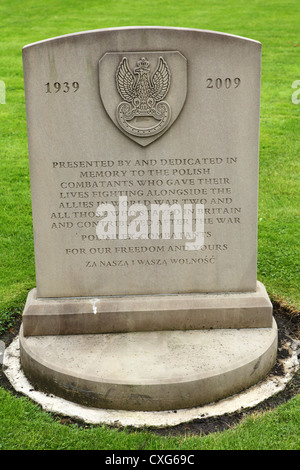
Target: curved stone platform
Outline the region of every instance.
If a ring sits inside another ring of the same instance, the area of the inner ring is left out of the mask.
[[[259,382],[269,371],[276,360],[277,346],[277,327],[274,320],[272,328],[208,330],[168,331],[81,335],[24,337],[22,327],[20,331],[20,347],[21,363],[25,373],[31,382],[39,389],[74,402],[90,407],[110,409],[152,411],[183,409],[202,405],[231,396]]]

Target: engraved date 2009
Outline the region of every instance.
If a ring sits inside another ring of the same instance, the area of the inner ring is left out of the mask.
[[[63,82],[63,83],[57,81],[52,84],[48,81],[45,85],[46,89],[45,93],[56,93],[60,92],[67,93],[71,91],[76,93],[79,89],[79,82],[75,81],[71,83],[67,82]]]
[[[223,78],[215,78],[217,79],[207,78],[206,81],[207,85],[206,88],[213,89],[211,88],[221,89],[222,87],[227,89],[232,88],[230,87],[236,88],[240,85],[241,81],[242,80],[238,77],[237,77],[233,79],[229,78],[221,79]]]

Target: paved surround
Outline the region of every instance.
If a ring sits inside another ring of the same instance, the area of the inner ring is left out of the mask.
[[[34,388],[25,375],[20,363],[20,343],[18,335],[5,351],[4,358],[4,371],[8,379],[16,391],[25,395],[38,404],[46,411],[52,412],[91,424],[106,424],[116,426],[132,426],[139,428],[146,426],[162,427],[175,426],[182,423],[186,423],[196,419],[202,421],[209,418],[252,408],[282,391],[293,377],[299,368],[299,362],[297,354],[298,344],[290,341],[281,346],[287,351],[285,357],[278,360],[284,373],[277,376],[270,373],[259,383],[240,393],[228,398],[210,404],[188,409],[161,411],[135,411],[100,409],[84,406],[44,392]]]

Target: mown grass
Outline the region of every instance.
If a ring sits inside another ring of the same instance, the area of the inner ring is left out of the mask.
[[[286,404],[279,406],[275,411],[256,414],[244,418],[241,423],[221,433],[217,432],[209,435],[192,436],[188,434],[176,436],[159,436],[148,430],[139,431],[112,429],[105,426],[96,426],[86,427],[75,424],[61,424],[59,419],[45,412],[41,411],[39,407],[25,398],[16,399],[9,393],[0,388],[0,398],[1,402],[0,413],[0,450],[67,450],[71,449],[82,450],[178,450],[187,450],[191,451],[204,450],[299,450],[300,442],[298,411],[300,403],[300,397],[295,397]]]
[[[205,1],[195,0],[170,1],[154,0],[150,2],[119,0],[84,1],[72,0],[40,2],[36,0],[20,1],[0,0],[0,79],[6,84],[6,104],[0,104],[0,176],[1,180],[0,207],[1,240],[0,261],[0,333],[7,329],[21,313],[29,290],[35,286],[35,279],[27,141],[21,50],[24,45],[47,38],[79,31],[110,27],[136,25],[153,25],[186,27],[221,31],[255,39],[263,43],[262,70],[259,209],[258,256],[258,279],[263,282],[272,298],[281,300],[291,307],[299,310],[300,301],[299,288],[299,124],[300,106],[291,103],[292,83],[300,77],[299,65],[300,43],[299,31],[300,7],[297,1],[257,1],[231,0],[227,2],[216,0]],[[99,427],[88,429],[63,426],[27,400],[20,400],[0,389],[0,448],[28,448],[32,449],[63,448],[149,448],[155,449],[188,448],[299,448],[299,430],[296,425],[299,414],[299,398],[271,413],[251,417],[235,428],[226,432],[205,437],[173,438],[157,438],[151,432],[135,433],[120,432]]]

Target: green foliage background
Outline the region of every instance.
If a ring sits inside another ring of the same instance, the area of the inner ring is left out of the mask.
[[[24,45],[56,36],[85,30],[132,25],[152,25],[186,27],[219,31],[251,38],[262,42],[262,69],[260,154],[258,257],[258,279],[264,283],[272,299],[278,299],[294,310],[299,310],[300,301],[299,288],[299,127],[300,105],[292,104],[292,83],[300,78],[300,5],[298,1],[218,0],[147,1],[137,0],[87,0],[83,2],[78,0],[20,1],[0,0],[0,78],[6,85],[6,104],[0,104],[0,179],[1,183],[0,202],[0,333],[8,328],[21,313],[29,290],[35,287],[35,278],[26,121],[21,49]],[[159,440],[150,433],[129,435],[103,429],[80,430],[62,427],[25,400],[17,400],[0,389],[0,423],[2,430],[0,437],[0,448],[73,448],[89,447],[108,448],[112,440],[118,448],[186,448],[259,448],[299,448],[299,427],[294,423],[299,416],[299,400],[295,399],[285,407],[269,415],[251,418],[235,430],[205,438]],[[35,429],[35,436],[30,431],[24,416],[31,420],[30,430]],[[30,435],[27,441],[24,437],[24,433]],[[14,416],[19,416],[18,426]]]

